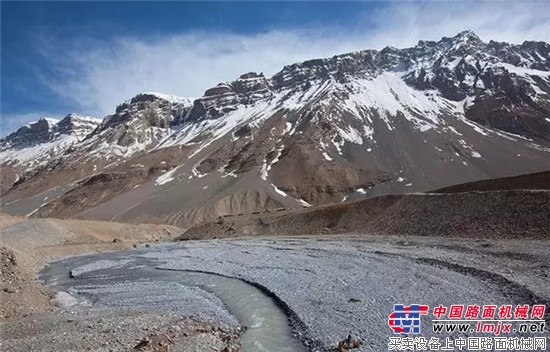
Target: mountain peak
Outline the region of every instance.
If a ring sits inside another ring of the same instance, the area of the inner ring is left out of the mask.
[[[479,44],[484,42],[472,31],[470,30],[465,30],[452,37],[443,37],[437,44],[451,45],[456,46],[456,45],[461,46],[464,44]]]
[[[153,96],[157,98],[165,100],[173,104],[179,104],[183,103],[188,105],[193,103],[192,102],[196,99],[195,98],[185,97],[168,94],[161,93],[155,92],[143,92],[137,96],[142,95]]]
[[[464,39],[480,41],[482,40],[477,36],[477,34],[471,30],[464,30],[456,35],[454,38],[460,39]]]
[[[101,123],[101,119],[96,118],[91,116],[81,114],[72,112],[72,113],[67,114],[61,121],[58,122],[60,123],[65,120],[70,121],[89,121],[97,123]]]
[[[0,139],[2,147],[16,147],[24,145],[42,143],[47,141],[50,139],[52,132],[59,120],[51,118],[44,117],[35,121],[27,123],[5,137]]]
[[[70,113],[55,125],[55,132],[59,134],[74,135],[80,140],[85,137],[101,124],[102,120],[97,118],[76,113]]]
[[[59,119],[52,118],[48,117],[42,117],[35,121],[27,123],[22,127],[34,128],[42,128],[46,126],[50,128],[56,125],[59,121]]]

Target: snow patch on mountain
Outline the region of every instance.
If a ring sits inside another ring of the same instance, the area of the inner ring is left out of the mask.
[[[278,188],[273,184],[270,185],[274,188],[274,189],[276,193],[284,197],[285,197],[289,196],[283,191]]]
[[[298,199],[299,203],[304,207],[310,207],[313,205],[309,203],[302,199]]]
[[[195,99],[195,98],[184,97],[173,95],[166,94],[155,92],[145,92],[141,94],[151,95],[155,96],[159,98],[167,101],[173,104],[181,104],[192,105]]]
[[[273,158],[266,167],[266,172],[270,171],[273,165],[277,163],[280,159],[282,152],[283,148],[284,150],[284,145],[281,145],[274,150],[272,151],[276,152],[275,156]],[[267,175],[266,176],[267,178]]]
[[[261,101],[251,106],[240,105],[237,109],[230,112],[217,119],[209,119],[196,123],[190,121],[182,125],[180,129],[174,132],[158,145],[156,149],[174,146],[175,145],[183,145],[201,140],[201,147],[208,145],[217,139],[225,135],[236,127],[251,121],[260,123],[272,114],[278,109],[268,101]]]
[[[361,117],[361,111],[368,111],[370,115],[378,113],[390,131],[394,129],[394,122],[398,117],[398,113],[411,122],[422,131],[438,127],[441,123],[440,117],[442,107],[446,107],[451,106],[449,102],[439,96],[436,91],[420,91],[410,87],[402,80],[402,74],[391,72],[385,72],[372,79],[353,79],[351,83],[356,92],[351,94],[346,102],[346,106],[356,114]],[[372,120],[371,116],[368,120]]]
[[[174,175],[177,170],[180,167],[176,167],[171,170],[166,172],[160,176],[156,178],[155,183],[156,186],[160,186],[168,183],[174,180]]]
[[[70,135],[66,135],[59,138],[54,141],[30,146],[19,149],[6,149],[0,152],[0,164],[7,163],[12,165],[17,164],[27,164],[27,169],[31,169],[37,166],[46,164],[50,158],[60,155],[66,149],[77,141],[77,137]]]

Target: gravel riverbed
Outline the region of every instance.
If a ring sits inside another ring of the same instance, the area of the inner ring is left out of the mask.
[[[218,322],[235,331],[242,322],[213,291],[178,282],[175,278],[189,271],[210,273],[241,280],[257,288],[272,299],[285,314],[293,337],[311,350],[329,350],[350,334],[364,341],[363,351],[386,351],[391,331],[388,326],[388,318],[395,304],[424,304],[429,306],[459,304],[548,304],[550,300],[550,241],[442,239],[422,237],[346,235],[302,238],[273,238],[193,241],[154,245],[133,250],[67,258],[52,264],[42,271],[41,279],[53,288],[66,290],[80,301],[72,309],[108,309],[112,311],[136,308],[183,316],[194,315],[205,321]],[[421,334],[426,337],[434,336],[426,319]]]

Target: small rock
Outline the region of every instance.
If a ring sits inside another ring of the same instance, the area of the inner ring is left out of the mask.
[[[78,300],[74,297],[72,296],[68,293],[63,291],[60,291],[55,294],[53,300],[52,298],[52,303],[56,306],[62,308],[68,308],[78,304]]]
[[[353,349],[359,348],[363,346],[363,341],[359,339],[352,339],[350,334],[348,338],[339,342],[337,349],[340,352],[346,352]]]
[[[224,348],[221,352],[237,352],[240,350],[237,348],[232,346],[228,346]]]
[[[10,286],[8,286],[3,288],[3,291],[7,293],[16,293],[17,291],[14,287]]]

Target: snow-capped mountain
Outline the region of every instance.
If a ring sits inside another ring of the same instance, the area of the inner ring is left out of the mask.
[[[115,114],[106,117],[96,131],[83,142],[80,148],[88,156],[100,158],[126,158],[143,151],[150,150],[172,133],[171,126],[179,123],[179,119],[186,115],[192,106],[192,99],[172,96],[156,93],[142,93],[119,105],[116,109]]]
[[[72,113],[60,120],[49,118],[42,118],[37,121],[26,124],[14,132],[4,138],[0,139],[0,160],[4,163],[16,165],[25,165],[30,168],[39,166],[47,162],[53,158],[61,156],[68,148],[81,141],[95,129],[101,122],[101,120],[93,117]]]
[[[366,50],[288,65],[271,77],[247,72],[234,81],[220,83],[195,100],[150,93],[140,94],[118,106],[116,111],[62,156],[63,164],[57,161],[59,156],[52,155],[45,170],[37,173],[32,164],[24,180],[5,193],[4,198],[13,201],[27,196],[5,209],[14,213],[139,221],[143,220],[174,223],[183,226],[222,215],[254,212],[283,207],[301,207],[383,194],[424,191],[457,183],[548,169],[550,134],[550,44],[542,42],[525,42],[520,45],[483,41],[470,31],[437,41],[420,41],[415,47],[403,49],[388,47],[380,51]],[[2,156],[0,162],[5,165],[9,160]]]

